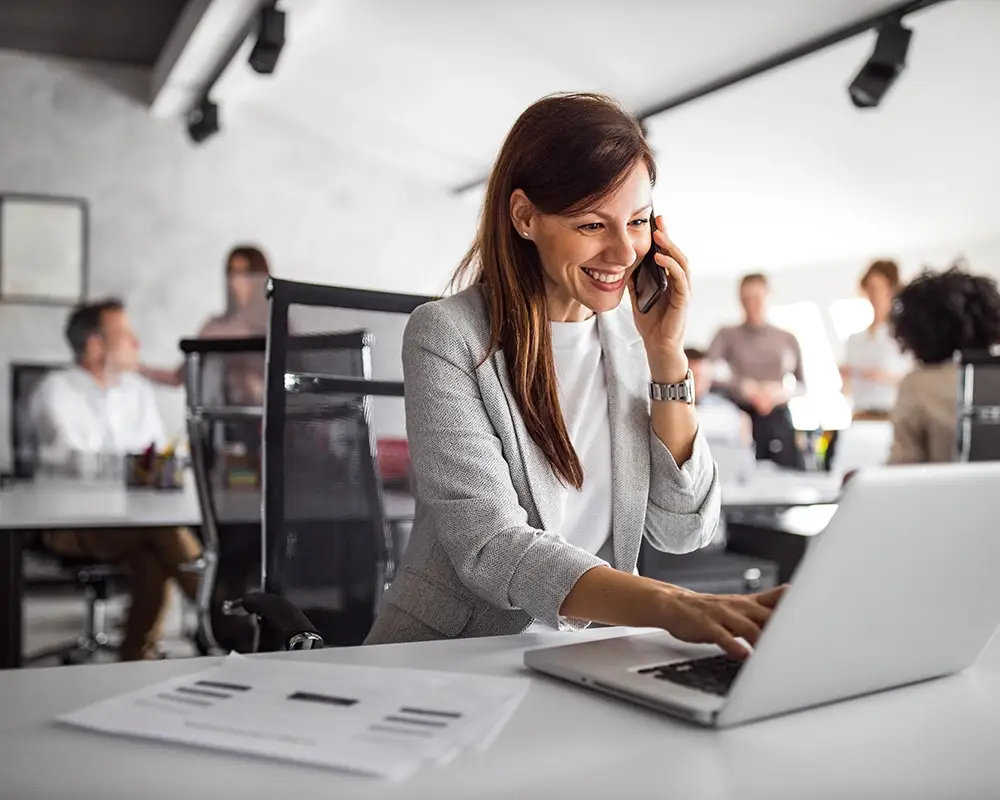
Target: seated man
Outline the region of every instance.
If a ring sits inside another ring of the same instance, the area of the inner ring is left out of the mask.
[[[70,318],[65,331],[77,365],[48,375],[30,398],[29,413],[38,438],[40,461],[51,466],[63,465],[76,454],[120,454],[145,451],[151,444],[165,445],[164,429],[150,384],[138,375],[138,342],[122,304],[114,299],[77,308]],[[199,558],[201,546],[186,528],[151,528],[145,529],[49,531],[42,537],[46,547],[55,554],[125,564],[130,574],[131,602],[120,652],[121,660],[156,659],[160,629],[169,594],[169,579],[175,579],[189,598],[194,599],[198,581],[197,575],[180,571],[181,565]]]
[[[686,353],[695,385],[696,407],[700,428],[711,445],[751,448],[753,442],[751,422],[749,416],[730,400],[719,394],[711,392],[714,381],[714,371],[712,363],[704,351],[694,348],[686,348]]]

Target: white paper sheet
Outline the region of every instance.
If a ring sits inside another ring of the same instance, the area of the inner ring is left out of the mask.
[[[251,659],[233,655],[222,664],[199,673],[172,678],[167,681],[97,703],[59,718],[63,723],[104,732],[175,742],[279,759],[396,780],[404,779],[425,763],[446,763],[467,749],[484,750],[515,711],[527,689],[527,680],[414,670],[335,665],[287,660]]]

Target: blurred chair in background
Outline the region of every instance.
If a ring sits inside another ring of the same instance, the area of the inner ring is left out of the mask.
[[[959,371],[959,395],[957,429],[957,448],[958,460],[964,462],[990,460],[1000,460],[1000,347],[985,351],[966,351],[961,353],[958,359]]]

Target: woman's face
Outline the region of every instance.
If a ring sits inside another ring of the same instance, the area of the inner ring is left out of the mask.
[[[895,293],[892,284],[882,275],[874,273],[866,279],[863,290],[873,308],[875,319],[880,321],[886,319],[891,311]]]
[[[651,212],[651,189],[648,171],[644,163],[639,161],[619,190],[603,199],[592,211],[570,216],[542,214],[535,209],[522,191],[516,190],[511,197],[511,217],[516,230],[534,243],[537,248],[544,274],[550,319],[554,321],[581,321],[595,312],[611,311],[620,304],[632,272],[652,245],[649,219]]]
[[[254,283],[250,275],[250,265],[248,259],[243,256],[234,256],[229,263],[227,272],[229,292],[234,302],[238,308],[244,308],[251,302]]]

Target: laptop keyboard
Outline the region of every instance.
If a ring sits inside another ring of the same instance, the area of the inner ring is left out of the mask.
[[[720,696],[727,694],[745,660],[722,655],[689,660],[645,668],[638,670],[639,674],[647,674],[657,679],[665,680]]]

